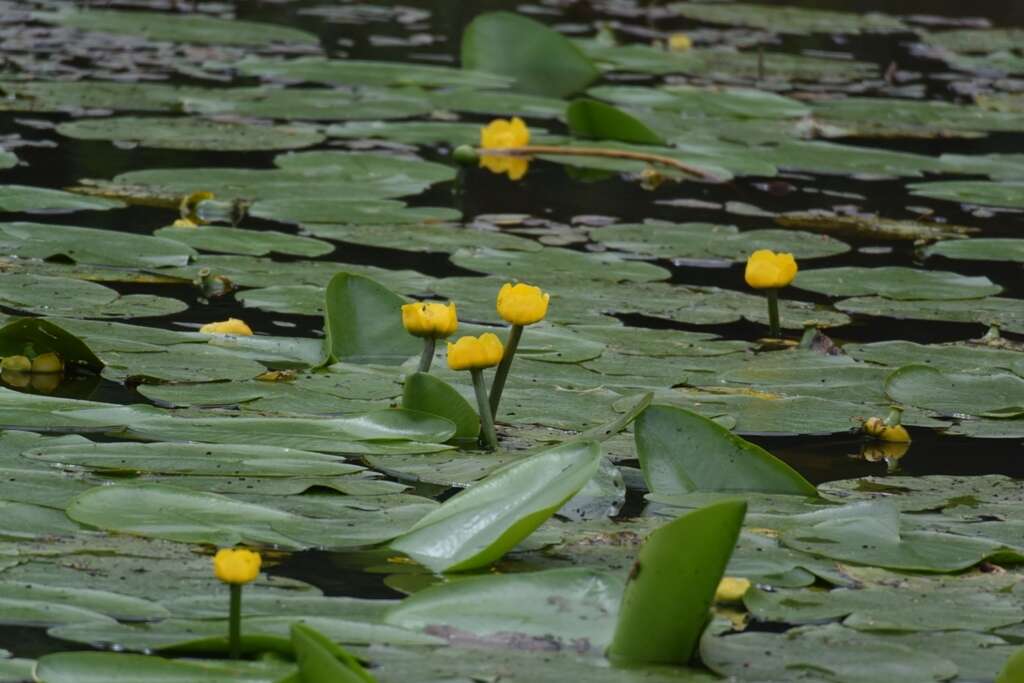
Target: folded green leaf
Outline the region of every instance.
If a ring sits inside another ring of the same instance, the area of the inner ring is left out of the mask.
[[[549,449],[498,470],[490,476],[446,501],[441,507],[426,515],[408,532],[391,543],[391,547],[406,554],[436,572],[462,571],[486,566],[500,558],[537,528],[583,487],[597,471],[600,458],[600,446],[594,441],[579,441]]]
[[[328,638],[314,629],[301,623],[296,623],[291,626],[291,638],[296,652],[301,680],[305,683],[375,683],[375,679],[362,667],[358,660]]]
[[[816,488],[786,464],[763,449],[733,434],[712,420],[687,410],[664,405],[652,405],[636,419],[635,436],[637,452],[649,490],[658,493],[674,494],[702,491],[777,493],[810,496],[817,496]]]
[[[430,374],[418,372],[406,377],[402,400],[402,408],[438,416],[448,419],[457,427],[453,438],[474,438],[479,434],[480,428],[479,416],[471,404],[448,383]]]
[[[625,664],[686,664],[692,657],[709,617],[709,608],[739,535],[746,510],[746,501],[730,499],[692,512],[653,532],[641,549],[623,595],[615,636],[609,651],[611,660]]]
[[[401,321],[400,307],[406,302],[402,297],[370,278],[341,271],[331,279],[326,290],[325,313],[325,331],[326,347],[331,363],[343,360],[348,362],[367,363],[371,362],[396,365],[419,352],[421,343],[405,331]]]

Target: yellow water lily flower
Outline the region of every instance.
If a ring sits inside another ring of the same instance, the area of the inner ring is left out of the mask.
[[[497,297],[496,307],[499,314],[505,321],[515,325],[529,325],[543,320],[547,312],[550,296],[538,287],[520,283],[515,284],[505,283],[501,288]]]
[[[32,363],[30,359],[23,355],[13,355],[5,357],[0,362],[0,370],[11,372],[30,372],[32,368]]]
[[[511,120],[505,119],[494,119],[485,127],[481,128],[480,145],[484,149],[507,148],[514,148],[528,145],[530,141],[530,132],[522,119],[514,116]]]
[[[503,119],[492,120],[486,127],[481,128],[480,147],[484,149],[497,149],[522,147],[528,145],[530,141],[530,133],[523,120],[514,116],[511,120]],[[493,173],[500,174],[504,173],[508,175],[509,179],[515,181],[521,179],[527,172],[529,165],[529,158],[513,156],[485,155],[480,157],[479,164]]]
[[[200,333],[209,334],[234,335],[243,336],[252,336],[254,331],[242,320],[234,318],[229,318],[223,321],[205,324],[199,330]]]
[[[751,586],[751,582],[747,579],[743,578],[729,577],[723,577],[716,589],[714,600],[719,603],[735,603],[740,602],[745,594]]]
[[[189,218],[178,218],[172,223],[171,227],[180,228],[198,228],[199,224]]]
[[[466,336],[459,338],[454,344],[449,342],[447,346],[447,356],[449,368],[453,370],[477,370],[495,366],[501,361],[504,351],[504,345],[494,333],[484,333],[478,337]]]
[[[798,266],[792,254],[783,252],[777,253],[767,249],[754,251],[746,263],[745,278],[748,285],[756,289],[777,289],[789,285],[797,274]]]
[[[896,443],[910,443],[911,440],[908,431],[901,425],[887,425],[883,419],[878,417],[872,417],[865,421],[863,426],[865,433],[881,441]]]
[[[48,352],[35,357],[32,361],[31,370],[34,373],[61,373],[64,369],[64,363],[58,354],[54,352]]]
[[[235,549],[221,548],[215,555],[213,559],[214,572],[217,578],[223,582],[235,585],[250,583],[258,577],[261,565],[261,557],[259,553],[245,549]]]
[[[684,52],[690,50],[692,47],[692,41],[690,37],[683,33],[676,33],[669,36],[668,41],[669,50],[673,52]]]
[[[411,334],[418,337],[445,338],[451,335],[456,331],[458,324],[456,306],[452,301],[447,304],[428,302],[415,302],[401,306],[403,327]]]

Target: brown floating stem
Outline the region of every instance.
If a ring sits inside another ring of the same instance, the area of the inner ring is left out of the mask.
[[[522,156],[545,155],[580,156],[614,158],[641,161],[670,167],[692,177],[714,182],[724,182],[724,180],[716,175],[668,156],[643,152],[605,148],[575,147],[548,145],[529,145],[513,148],[479,148],[475,151],[481,156]]]

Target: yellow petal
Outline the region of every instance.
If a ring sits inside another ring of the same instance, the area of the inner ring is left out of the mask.
[[[504,346],[497,336],[492,333],[484,333],[479,337],[463,336],[454,343],[447,343],[447,357],[449,368],[453,370],[466,370],[481,369],[498,365],[504,353]]]
[[[727,577],[723,577],[720,582],[716,590],[714,600],[720,603],[733,603],[740,602],[751,585],[750,580],[743,578]]]
[[[521,283],[515,284],[507,283],[502,286],[499,292],[496,305],[497,312],[507,322],[517,325],[529,325],[540,321],[546,316],[550,295],[538,287]]]
[[[251,582],[258,577],[261,565],[261,557],[259,553],[244,549],[232,549],[225,548],[218,550],[213,559],[214,575],[220,580],[226,583],[239,585]]]
[[[797,274],[798,269],[796,261],[791,253],[776,253],[770,250],[762,249],[754,252],[748,259],[745,271],[745,279],[748,285],[756,289],[782,288],[790,284]]]
[[[64,369],[64,363],[58,354],[53,352],[48,352],[35,357],[32,361],[31,370],[34,373],[38,373],[42,374],[49,373],[61,373]]]
[[[690,50],[692,47],[692,41],[689,36],[683,33],[675,33],[670,36],[668,40],[668,45],[671,52],[684,52]]]
[[[251,336],[253,333],[250,327],[242,320],[233,318],[223,321],[205,324],[200,328],[199,332],[207,334],[217,334],[247,336]]]
[[[403,325],[409,333],[419,337],[435,338],[446,338],[456,331],[458,324],[456,307],[454,303],[445,304],[433,302],[415,302],[401,307]]]

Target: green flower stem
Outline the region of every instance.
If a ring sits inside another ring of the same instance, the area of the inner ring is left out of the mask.
[[[781,338],[781,333],[778,300],[778,288],[770,288],[766,290],[768,305],[770,335],[774,338]]]
[[[428,373],[429,371],[435,354],[436,340],[431,337],[424,337],[423,340],[424,344],[419,363],[419,372]]]
[[[513,324],[508,335],[503,356],[496,369],[494,378],[491,386],[489,404],[492,417],[496,418],[500,401],[512,362],[521,338],[523,330],[523,325]]]
[[[490,409],[487,392],[484,382],[482,369],[471,369],[471,373],[479,410],[481,423],[481,431],[484,442],[489,450],[495,450],[497,446],[497,440],[495,431],[494,422]]]
[[[884,424],[889,427],[899,426],[901,423],[901,419],[903,410],[902,407],[896,406],[892,406],[888,415],[884,420]]]
[[[230,584],[229,632],[229,655],[231,659],[239,659],[241,654],[241,602],[242,584]]]

